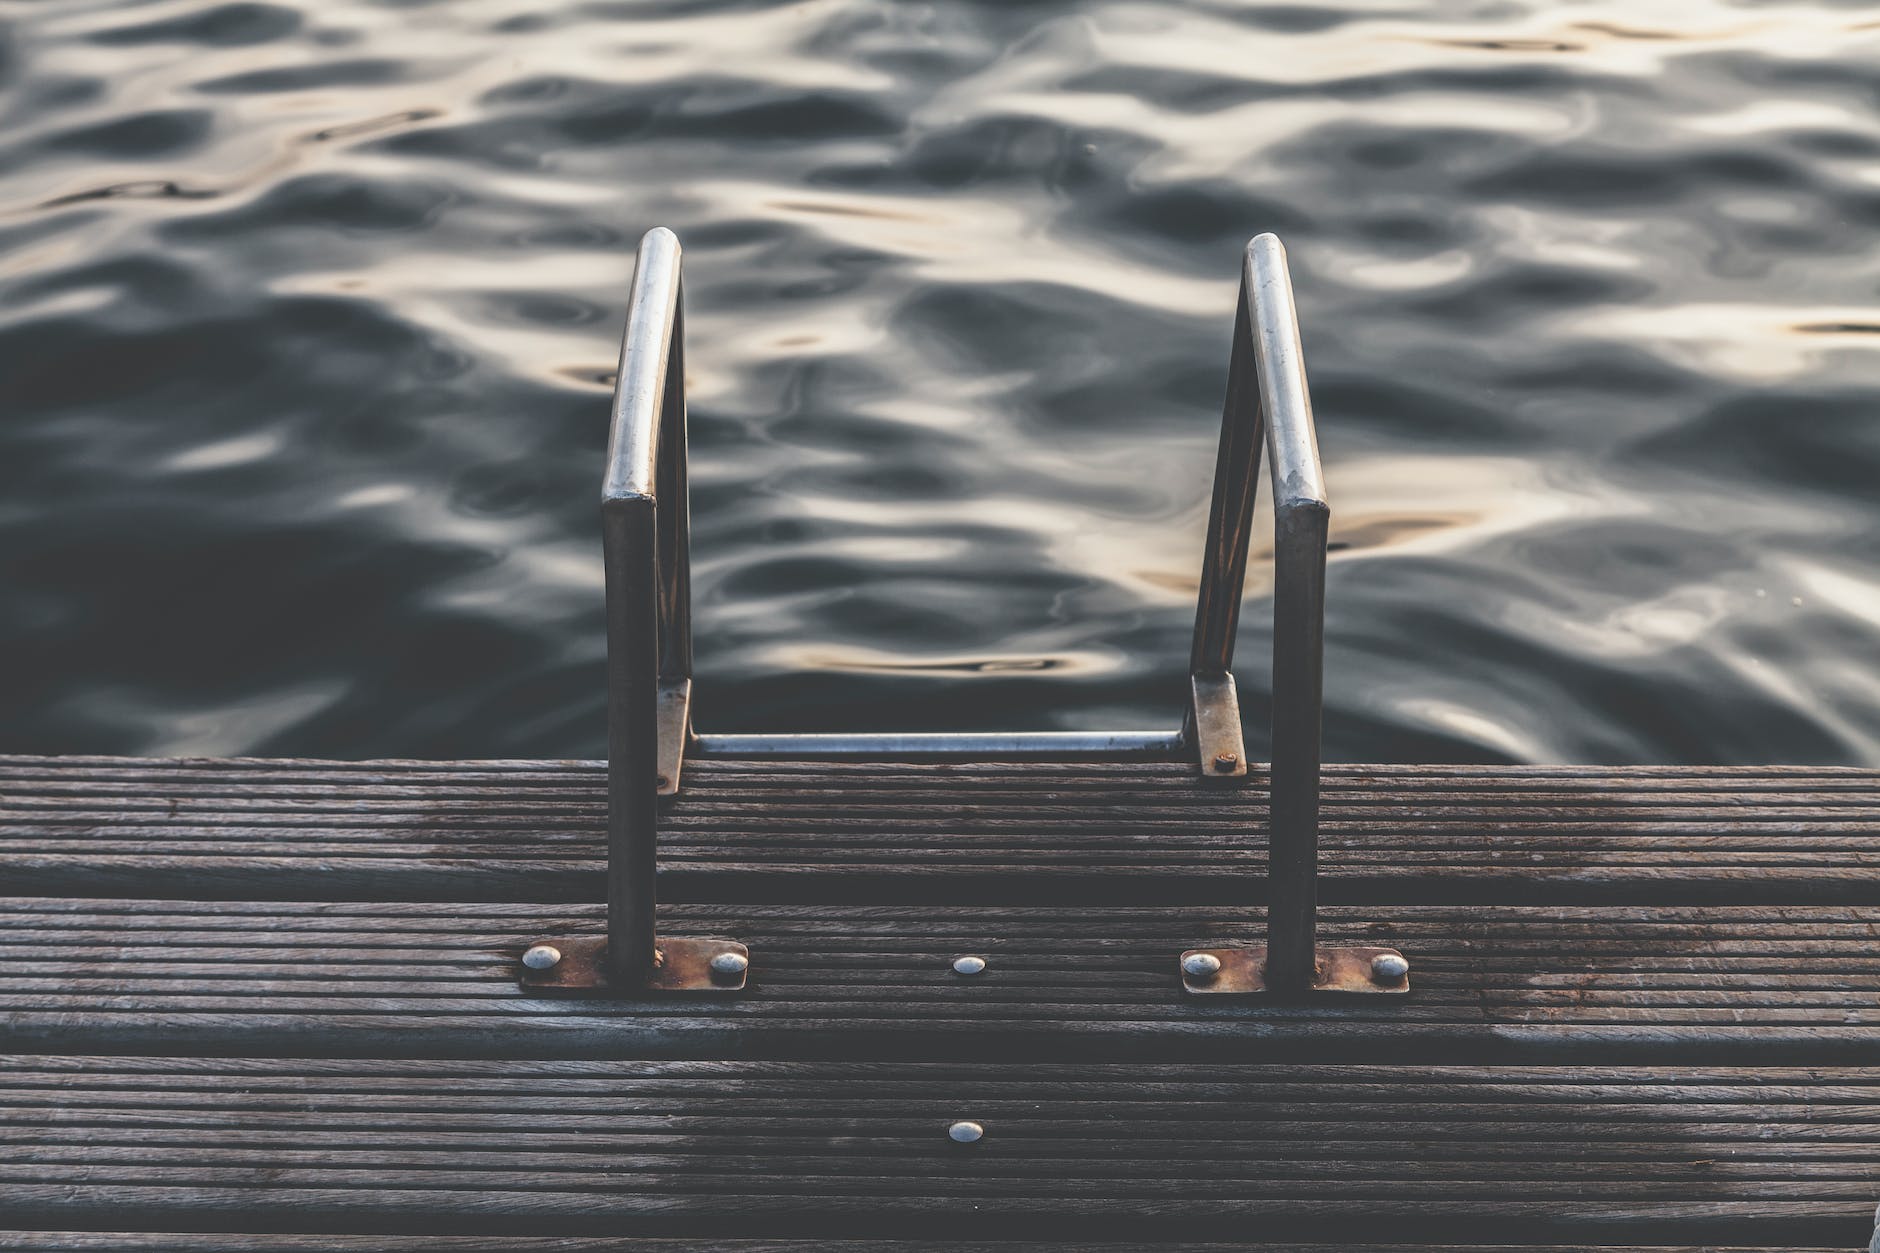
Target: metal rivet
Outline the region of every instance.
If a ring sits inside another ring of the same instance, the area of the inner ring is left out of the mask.
[[[986,969],[987,963],[981,956],[967,955],[955,959],[952,963],[952,970],[957,974],[965,976],[977,975]]]
[[[1220,959],[1211,953],[1199,952],[1190,954],[1182,960],[1182,971],[1192,978],[1210,978],[1219,973],[1222,965]]]
[[[1375,956],[1371,963],[1371,976],[1374,981],[1382,983],[1394,982],[1406,977],[1410,965],[1402,955],[1395,953],[1385,953]]]
[[[526,968],[539,971],[554,968],[562,959],[562,954],[556,947],[544,944],[532,946],[522,954],[522,963]]]
[[[1235,769],[1240,759],[1234,754],[1224,753],[1216,756],[1213,763],[1217,772],[1226,773]]]
[[[656,787],[661,788],[665,788],[670,785],[670,781],[668,777],[664,775],[658,775],[656,778]]]
[[[709,966],[713,973],[726,976],[732,976],[744,973],[748,969],[749,961],[746,955],[736,951],[728,950],[715,955],[710,959]]]
[[[984,1127],[977,1122],[967,1121],[954,1122],[949,1128],[948,1132],[950,1139],[958,1143],[974,1143],[984,1136]]]

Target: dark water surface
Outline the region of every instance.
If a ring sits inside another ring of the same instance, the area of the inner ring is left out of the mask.
[[[700,726],[715,730],[1099,728],[1173,723],[1180,702],[1240,244],[1265,229],[1289,242],[1333,503],[1326,744],[1331,759],[1880,763],[1880,8],[1872,4],[1580,3],[703,2],[151,3],[4,0],[0,110],[0,748],[17,751],[451,756],[599,755],[603,731],[598,499],[608,394],[636,238],[657,223],[687,244]],[[1265,714],[1265,575],[1251,582],[1239,671],[1251,722]]]

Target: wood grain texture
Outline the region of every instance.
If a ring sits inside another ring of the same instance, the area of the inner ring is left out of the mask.
[[[27,1056],[0,1065],[0,1216],[140,1212],[175,1224],[276,1212],[315,1216],[315,1225],[526,1223],[535,1234],[580,1233],[596,1224],[683,1219],[703,1234],[763,1222],[847,1223],[855,1234],[883,1234],[914,1220],[964,1235],[1088,1228],[1096,1222],[1152,1223],[1169,1239],[1231,1223],[1332,1219],[1497,1235],[1513,1222],[1537,1237],[1650,1224],[1665,1232],[1726,1221],[1748,1236],[1781,1229],[1837,1243],[1863,1233],[1880,1189],[1880,1069],[1339,1067],[1268,1068],[1250,1064],[1013,1065],[714,1062],[400,1062]],[[951,1142],[946,1127],[961,1117],[982,1122],[986,1137],[971,1146]]]
[[[1880,907],[1337,907],[1323,912],[1323,938],[1400,946],[1412,960],[1412,996],[1290,1006],[1182,995],[1174,963],[1183,947],[1250,941],[1261,933],[1260,911],[1241,908],[678,906],[661,911],[664,933],[727,936],[752,946],[751,988],[739,997],[605,1001],[526,996],[514,982],[520,950],[545,936],[601,933],[598,905],[191,902],[26,898],[0,902],[0,1029],[14,1050],[355,1053],[511,1056],[1033,1057],[1428,1058],[1480,1062],[1508,1058],[1727,1060],[1754,1056],[1785,1064],[1867,1061],[1880,1055]],[[989,970],[968,980],[949,969],[961,953],[984,955]]]
[[[596,762],[365,762],[0,757],[0,871],[12,893],[292,899],[582,900],[601,896],[604,773]],[[1158,903],[1258,901],[1263,890],[1265,790],[1258,770],[1242,788],[1201,780],[1183,765],[1130,763],[877,763],[696,761],[686,766],[686,792],[670,804],[661,838],[663,897],[672,900],[956,901]],[[1880,771],[1824,768],[1329,767],[1325,778],[1321,892],[1326,901],[1880,903]]]
[[[598,935],[603,778],[596,763],[168,761],[0,758],[0,940],[0,1049],[43,1054],[0,1059],[0,1221],[69,1231],[0,1233],[0,1250],[632,1250],[974,1249],[973,1240],[1050,1240],[1030,1248],[1122,1250],[1189,1238],[1286,1253],[1409,1253],[1493,1242],[1826,1249],[1864,1244],[1879,1186],[1880,1006],[1880,771],[1333,766],[1325,798],[1324,940],[1401,945],[1413,960],[1412,998],[1294,1006],[1185,999],[1174,969],[1181,948],[1259,939],[1264,789],[1205,785],[1180,765],[693,762],[663,837],[663,883],[665,932],[736,937],[754,949],[750,993],[738,999],[599,1002],[525,996],[514,983],[520,949],[549,935]],[[988,1137],[965,1147],[944,1136],[954,1118],[982,1120]],[[964,952],[988,959],[984,975],[962,980],[949,967]]]

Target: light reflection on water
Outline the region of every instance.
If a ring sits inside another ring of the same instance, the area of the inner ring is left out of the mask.
[[[1862,4],[1631,4],[813,3],[62,3],[0,5],[0,362],[0,749],[370,756],[596,756],[602,747],[596,497],[610,379],[635,238],[661,222],[687,241],[700,724],[719,731],[1157,726],[1179,706],[1240,243],[1270,229],[1290,244],[1333,504],[1327,754],[1340,759],[1880,762],[1880,371],[1874,363],[1880,252],[1880,28]],[[1243,616],[1241,689],[1262,744],[1264,606]]]

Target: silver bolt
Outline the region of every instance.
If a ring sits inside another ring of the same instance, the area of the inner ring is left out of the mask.
[[[1371,976],[1373,981],[1381,983],[1392,983],[1406,977],[1410,965],[1402,955],[1395,953],[1382,953],[1372,959],[1371,966]]]
[[[952,962],[952,968],[955,973],[964,976],[977,975],[986,969],[987,963],[982,957],[971,955],[959,957]]]
[[[750,959],[744,954],[731,949],[714,955],[708,963],[712,973],[725,976],[734,976],[744,973],[748,968]]]
[[[949,1138],[955,1142],[964,1144],[976,1142],[984,1136],[984,1128],[981,1124],[971,1121],[960,1121],[952,1124],[948,1130]]]
[[[562,959],[562,953],[552,945],[540,944],[531,947],[524,952],[521,959],[524,966],[531,970],[541,971],[550,969],[559,964]]]
[[[1222,964],[1219,958],[1210,953],[1197,952],[1187,955],[1182,962],[1182,971],[1191,978],[1203,979],[1211,978],[1219,973]]]

